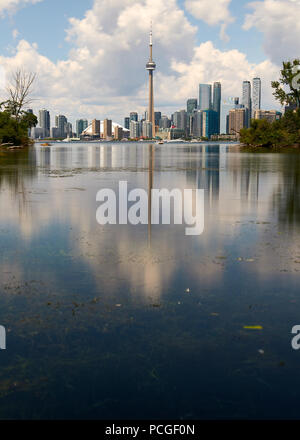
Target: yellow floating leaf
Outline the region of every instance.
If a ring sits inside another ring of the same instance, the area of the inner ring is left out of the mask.
[[[263,328],[263,327],[259,325],[254,325],[256,326],[243,326],[244,329],[257,330],[262,330]]]

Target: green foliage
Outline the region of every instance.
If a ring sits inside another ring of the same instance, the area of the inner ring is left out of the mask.
[[[17,146],[21,145],[26,146],[30,144],[30,140],[28,136],[28,129],[36,125],[37,124],[37,120],[36,116],[30,113],[23,112],[18,121],[9,111],[5,110],[0,113],[0,144],[5,144],[10,143]]]
[[[247,128],[242,129],[240,133],[240,142],[246,145],[268,147],[274,146],[276,147],[300,145],[300,110],[299,108],[296,112],[291,111],[287,112],[282,118],[271,123],[266,120],[252,120],[250,128],[246,129]]]
[[[273,94],[277,100],[282,104],[280,105],[296,104],[298,109],[300,106],[300,83],[296,79],[299,68],[300,72],[300,59],[296,59],[291,62],[283,62],[283,67],[281,71],[281,76],[279,81],[274,81],[270,84],[274,90]],[[289,88],[288,93],[285,89]]]

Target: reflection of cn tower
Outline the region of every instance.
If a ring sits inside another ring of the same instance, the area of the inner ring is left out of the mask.
[[[146,68],[149,72],[149,104],[148,115],[148,119],[152,124],[152,136],[154,139],[155,135],[155,128],[154,107],[154,102],[153,81],[153,73],[156,67],[156,63],[153,61],[152,56],[152,26],[151,24],[150,39],[150,55],[148,63],[146,64]]]
[[[154,162],[154,147],[151,143],[151,145],[149,145],[149,157],[148,178],[148,245],[149,249],[151,247],[152,229],[152,194],[153,184]]]

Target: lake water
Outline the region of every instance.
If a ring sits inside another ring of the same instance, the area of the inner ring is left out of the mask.
[[[237,146],[222,144],[170,144],[150,146],[142,143],[76,144],[42,147],[38,145],[28,153],[24,151],[0,154],[0,322],[7,330],[7,350],[0,350],[0,418],[41,418],[156,419],[299,418],[300,380],[300,352],[291,348],[292,327],[300,323],[300,239],[300,154],[238,152]],[[96,193],[103,188],[117,189],[120,180],[127,181],[129,188],[149,188],[149,181],[156,188],[205,189],[205,229],[201,236],[185,236],[184,225],[155,225],[150,228],[143,225],[99,225],[96,221]]]

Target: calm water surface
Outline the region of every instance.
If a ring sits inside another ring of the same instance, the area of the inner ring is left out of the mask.
[[[129,144],[69,144],[46,147],[37,146],[29,152],[0,153],[0,323],[7,329],[7,351],[0,351],[0,418],[94,418],[107,419],[162,418],[177,419],[272,418],[299,418],[300,382],[300,352],[291,349],[291,328],[300,322],[299,280],[300,276],[300,154],[240,153],[235,146],[211,144],[153,145]],[[100,188],[118,189],[119,180],[126,180],[130,189],[137,187],[148,189],[152,178],[154,188],[205,188],[205,230],[201,236],[185,237],[184,225],[158,226],[99,226],[96,221],[96,194]],[[243,326],[261,326],[262,330],[248,330]]]

